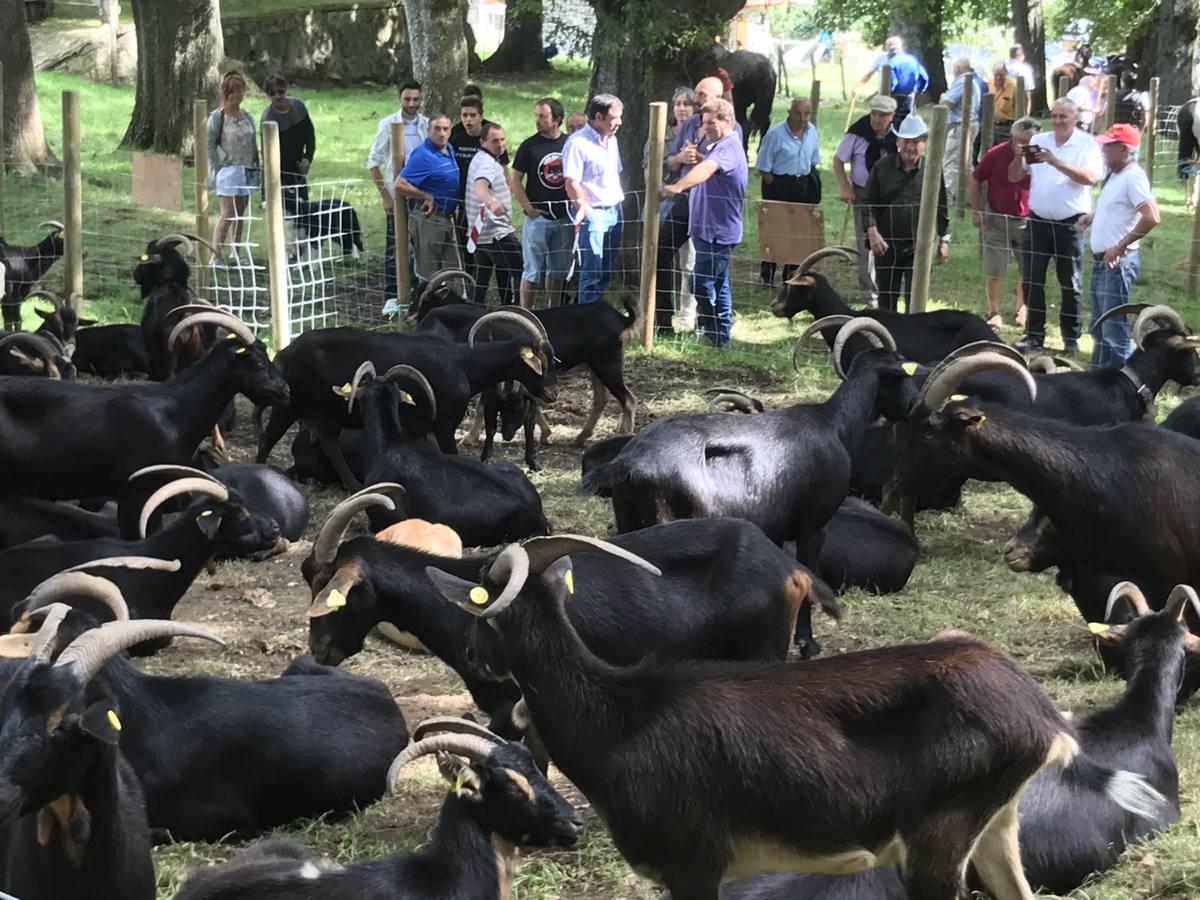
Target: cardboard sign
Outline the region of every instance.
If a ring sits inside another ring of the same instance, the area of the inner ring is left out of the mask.
[[[798,264],[813,252],[825,246],[824,218],[820,205],[761,200],[758,203],[758,229],[761,260],[786,264]]]
[[[182,177],[182,162],[181,157],[142,153],[133,154],[132,165],[132,201],[138,204],[176,212],[183,211]]]

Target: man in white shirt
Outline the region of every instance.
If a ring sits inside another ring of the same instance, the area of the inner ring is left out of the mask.
[[[1092,323],[1108,310],[1130,302],[1131,289],[1139,271],[1138,242],[1160,222],[1161,216],[1145,173],[1136,160],[1141,138],[1139,129],[1132,124],[1117,124],[1096,139],[1103,149],[1104,160],[1109,173],[1103,183],[1094,214],[1079,217],[1078,228],[1091,226],[1090,243],[1094,261],[1091,281]],[[1095,339],[1092,361],[1093,367],[1121,366],[1133,350],[1128,317],[1117,315],[1103,323],[1101,333]]]
[[[489,281],[494,270],[502,305],[517,303],[522,266],[522,248],[512,223],[512,200],[506,169],[500,162],[506,151],[506,138],[503,128],[489,121],[481,128],[479,149],[468,167],[465,199],[467,227],[470,235],[468,246],[474,241],[475,281],[474,302],[485,303]]]
[[[391,127],[394,122],[404,123],[405,159],[428,137],[429,118],[419,113],[422,96],[422,86],[412,79],[397,84],[400,110],[380,120],[365,164],[379,193],[387,222],[387,234],[384,257],[385,275],[384,295],[385,299],[384,315],[394,315],[398,310],[395,263],[394,200],[394,172],[391,145]]]
[[[1024,85],[1027,96],[1032,92],[1036,83],[1033,67],[1026,60],[1022,44],[1016,43],[1010,48],[1009,59],[1006,66],[1007,74],[1014,78],[1020,77],[1024,78]],[[1026,115],[1025,109],[1017,112],[1021,115]]]
[[[1062,296],[1060,320],[1065,353],[1077,354],[1080,331],[1079,304],[1082,286],[1083,233],[1076,226],[1079,218],[1092,210],[1091,188],[1101,178],[1103,163],[1100,148],[1092,136],[1077,129],[1078,111],[1072,100],[1060,99],[1051,108],[1051,131],[1033,136],[1024,154],[1015,156],[1009,168],[1009,180],[1015,183],[1030,175],[1030,212],[1024,245],[1022,270],[1024,294],[1028,310],[1025,338],[1014,346],[1023,352],[1044,347],[1045,337],[1046,299],[1045,282],[1049,263],[1053,258]]]
[[[619,248],[621,233],[620,207],[625,195],[620,181],[621,165],[616,135],[621,123],[623,103],[612,94],[597,94],[588,101],[587,124],[569,136],[563,150],[563,168],[567,195],[576,207],[575,220],[580,223],[577,239],[580,257],[578,303],[595,303],[602,297],[610,281],[612,268]]]

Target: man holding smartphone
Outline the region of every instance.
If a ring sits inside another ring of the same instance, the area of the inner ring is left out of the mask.
[[[1046,296],[1045,284],[1049,263],[1053,258],[1062,296],[1060,320],[1065,353],[1077,354],[1080,331],[1080,298],[1082,287],[1083,234],[1076,226],[1078,219],[1092,211],[1092,188],[1102,176],[1103,163],[1100,147],[1091,135],[1077,129],[1078,110],[1074,102],[1061,98],[1051,108],[1051,132],[1034,135],[1022,156],[1014,156],[1008,171],[1009,181],[1015,183],[1028,176],[1030,180],[1029,217],[1023,251],[1022,271],[1025,300],[1028,309],[1025,338],[1014,346],[1022,352],[1043,348],[1045,340]]]

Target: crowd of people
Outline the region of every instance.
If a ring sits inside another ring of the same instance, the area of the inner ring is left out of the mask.
[[[387,218],[384,315],[399,313],[393,212],[398,201],[406,204],[411,246],[408,261],[415,294],[439,270],[468,268],[475,279],[475,301],[484,302],[494,278],[501,303],[530,307],[540,286],[550,304],[598,302],[608,289],[620,243],[626,195],[618,139],[624,104],[613,94],[595,94],[582,112],[568,115],[558,99],[543,97],[533,107],[534,133],[510,153],[504,125],[485,118],[482,93],[471,84],[463,90],[456,122],[446,114],[423,115],[421,84],[410,80],[397,85],[398,110],[380,120],[365,161]],[[951,237],[947,207],[957,200],[962,142],[973,145],[968,201],[979,233],[989,324],[1003,326],[1000,301],[1010,261],[1018,262],[1015,323],[1026,328],[1021,350],[1045,346],[1046,280],[1052,260],[1061,291],[1060,323],[1065,353],[1079,352],[1084,253],[1092,252],[1091,315],[1128,301],[1139,267],[1138,242],[1160,219],[1146,176],[1136,164],[1145,107],[1128,82],[1117,100],[1125,106],[1111,130],[1095,137],[1087,129],[1098,111],[1073,91],[1053,104],[1048,132],[1029,115],[1036,76],[1018,44],[984,78],[965,57],[953,61],[951,85],[938,101],[947,107],[947,145],[936,211],[936,260],[947,260]],[[693,331],[719,349],[730,345],[733,322],[730,270],[733,251],[744,240],[743,217],[751,170],[726,80],[710,76],[672,93],[661,191],[655,326],[660,332]],[[867,85],[887,65],[890,88],[867,97],[864,115],[851,119],[830,161],[840,200],[853,212],[859,298],[868,305],[896,311],[911,294],[928,128],[914,103],[929,86],[928,70],[894,35],[860,82]],[[211,180],[221,203],[212,243],[221,248],[232,230],[234,244],[248,195],[260,187],[255,123],[241,108],[246,80],[233,71],[221,83],[221,103],[207,121]],[[820,205],[822,149],[809,98],[792,99],[786,117],[763,135],[754,164],[764,200]],[[279,75],[263,85],[270,101],[260,119],[279,124],[284,193],[305,201],[316,136],[307,110]],[[1126,319],[1114,316],[1095,342],[1094,365],[1120,364],[1132,349]],[[404,135],[404,166],[393,172],[392,127],[399,122]],[[984,95],[993,94],[994,126],[990,135],[979,135]],[[775,286],[777,264],[762,260],[760,283]],[[518,206],[523,214],[519,236],[513,214]],[[782,279],[792,278],[794,265],[783,265]]]

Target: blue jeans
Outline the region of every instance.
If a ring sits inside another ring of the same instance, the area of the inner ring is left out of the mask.
[[[608,287],[621,236],[620,207],[614,206],[605,208],[592,207],[582,225],[579,235],[580,254],[578,304],[591,303],[600,300]]]
[[[732,328],[732,301],[729,274],[731,254],[734,246],[709,242],[693,235],[692,240],[696,251],[691,290],[698,303],[698,323],[702,334],[710,339],[715,347],[722,349],[729,347]]]
[[[1093,265],[1091,281],[1091,301],[1092,323],[1106,311],[1129,301],[1133,284],[1139,272],[1139,254],[1137,250],[1129,250],[1118,261],[1114,268],[1107,267],[1102,260],[1096,260]],[[1101,333],[1094,337],[1094,348],[1092,358],[1092,367],[1110,367],[1123,365],[1133,349],[1128,316],[1118,315],[1106,321],[1101,327]]]

